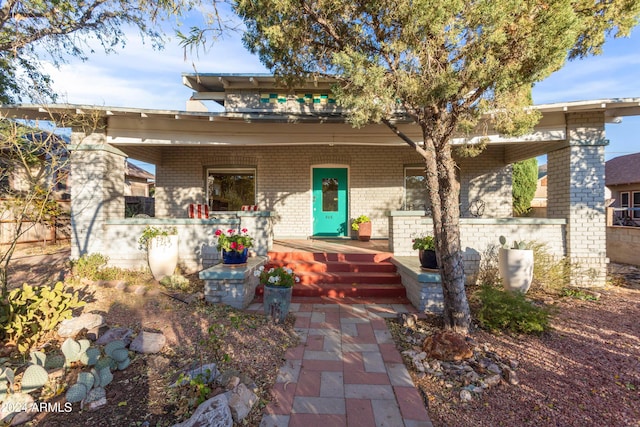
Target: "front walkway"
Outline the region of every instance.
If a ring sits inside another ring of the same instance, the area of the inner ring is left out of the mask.
[[[333,304],[291,303],[291,311],[296,317],[295,328],[301,339],[300,345],[288,351],[285,364],[280,370],[273,392],[273,400],[267,407],[261,426],[301,426],[305,427],[354,426],[373,426],[406,427],[432,426],[418,390],[416,389],[387,328],[384,318],[396,318],[398,312],[416,312],[412,305],[398,304]],[[254,311],[263,311],[262,305],[254,303],[248,309]]]

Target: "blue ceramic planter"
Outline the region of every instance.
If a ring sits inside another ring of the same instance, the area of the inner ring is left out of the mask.
[[[248,254],[248,248],[245,248],[242,252],[236,251],[228,251],[222,250],[223,264],[227,264],[231,265],[238,264],[243,264],[247,262]]]
[[[283,323],[289,311],[293,287],[286,287],[265,285],[264,288],[263,302],[265,315],[275,323]]]

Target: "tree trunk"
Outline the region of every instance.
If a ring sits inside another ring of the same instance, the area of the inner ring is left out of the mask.
[[[441,276],[444,300],[444,327],[463,334],[467,334],[470,326],[470,310],[465,289],[465,277],[460,238],[459,184],[456,178],[455,163],[452,157],[451,148],[448,143],[437,144],[425,134],[425,146],[427,153],[434,153],[425,157],[425,166],[428,191],[432,207],[432,214],[437,255],[441,271]]]

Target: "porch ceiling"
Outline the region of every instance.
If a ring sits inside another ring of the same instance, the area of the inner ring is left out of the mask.
[[[0,114],[8,117],[46,120],[57,114],[100,114],[107,122],[107,141],[126,152],[137,151],[134,147],[193,146],[230,146],[293,145],[341,145],[404,146],[403,142],[384,125],[371,125],[355,130],[339,115],[315,115],[257,114],[194,112],[72,105],[63,104],[44,107],[35,105],[0,106]],[[503,149],[505,162],[509,163],[547,153],[566,145],[566,113],[603,111],[606,123],[618,123],[623,116],[640,115],[640,98],[625,98],[540,105],[535,108],[542,112],[543,118],[532,133],[519,138],[505,137],[489,129],[480,134],[465,139],[455,138],[453,144],[473,143],[488,137],[490,150]],[[416,125],[400,119],[397,124],[400,129],[415,141],[421,141],[420,128]],[[228,84],[253,84],[250,76],[237,75],[237,83],[228,75]],[[258,84],[271,84],[271,76],[252,76]],[[223,85],[216,74],[210,78]]]

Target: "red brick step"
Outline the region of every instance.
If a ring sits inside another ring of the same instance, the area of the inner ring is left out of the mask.
[[[364,298],[406,299],[406,292],[394,265],[390,263],[391,253],[318,253],[296,252],[269,252],[270,262],[264,268],[283,266],[293,269],[301,280],[294,288],[293,297],[319,297],[332,299],[357,301]],[[260,285],[256,290],[256,295],[261,296],[264,290]]]

